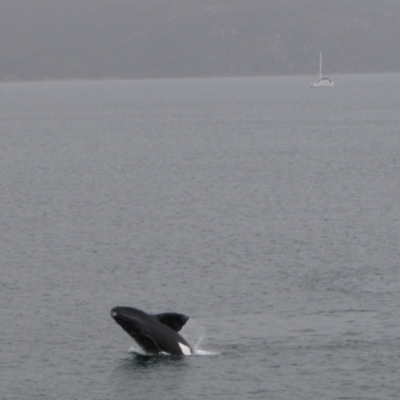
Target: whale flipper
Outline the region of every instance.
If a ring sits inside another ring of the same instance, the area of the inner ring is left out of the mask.
[[[141,335],[139,339],[138,338],[136,339],[138,343],[147,353],[154,354],[158,354],[162,352],[162,351],[154,339],[148,334],[143,334],[145,335]]]

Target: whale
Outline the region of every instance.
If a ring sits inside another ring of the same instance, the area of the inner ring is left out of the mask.
[[[134,340],[147,355],[154,355],[167,354],[177,356],[188,355],[193,354],[193,350],[190,344],[178,333],[190,318],[186,315],[175,313],[149,314],[139,309],[122,306],[118,306],[111,309],[111,316]]]

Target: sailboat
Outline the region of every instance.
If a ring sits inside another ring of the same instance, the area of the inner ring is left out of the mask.
[[[334,81],[327,77],[323,77],[322,74],[322,52],[320,52],[319,63],[319,79],[316,81],[311,83],[311,87],[332,87],[335,85]]]

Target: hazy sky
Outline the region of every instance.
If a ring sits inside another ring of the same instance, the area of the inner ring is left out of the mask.
[[[324,69],[331,73],[400,71],[400,2],[396,0],[0,0],[0,80],[27,79],[104,78],[115,77],[123,78],[197,76],[292,74],[312,74],[315,70],[320,49],[324,52]]]

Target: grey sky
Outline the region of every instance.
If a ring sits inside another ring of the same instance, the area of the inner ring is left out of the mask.
[[[309,74],[315,73],[319,50],[324,51],[325,69],[330,73],[400,71],[400,2],[396,0],[0,0],[0,80],[60,79],[77,78],[137,78],[195,76]]]

